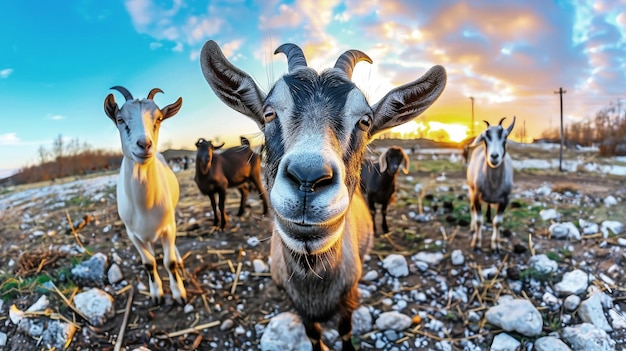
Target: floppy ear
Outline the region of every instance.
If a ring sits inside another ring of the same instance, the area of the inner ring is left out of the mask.
[[[446,84],[447,77],[445,69],[441,66],[434,66],[421,77],[414,81],[394,89],[389,92],[378,102],[372,106],[374,113],[374,117],[373,126],[370,133],[371,137],[386,130],[409,121],[421,114],[425,110],[438,98],[443,91]]]
[[[379,158],[380,172],[381,174],[385,172],[387,168],[387,162],[386,158],[388,149],[380,155]]]
[[[409,173],[409,159],[406,153],[405,154],[403,150],[402,152],[403,156],[403,172],[405,175]]]
[[[201,67],[204,77],[219,99],[223,101],[226,105],[239,112],[249,117],[256,122],[260,129],[263,129],[264,122],[263,111],[263,102],[265,98],[265,94],[260,90],[254,81],[249,75],[232,64],[228,61],[215,41],[209,40],[204,45],[201,51],[200,59]]]
[[[480,143],[484,142],[484,138],[483,134],[481,134],[474,139],[474,140],[469,146],[470,149],[475,147],[479,145]]]

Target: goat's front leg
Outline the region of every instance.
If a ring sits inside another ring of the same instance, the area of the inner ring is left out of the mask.
[[[187,298],[186,290],[182,278],[179,273],[179,269],[182,269],[182,261],[175,245],[176,234],[175,225],[174,228],[169,228],[162,236],[162,242],[164,257],[164,265],[169,274],[170,286],[174,300],[181,305],[185,305]]]
[[[214,218],[213,223],[214,227],[217,227],[218,225],[218,214],[215,200],[215,196],[214,193],[209,193],[208,196],[210,200],[212,210],[214,214]]]
[[[384,201],[381,207],[382,217],[382,225],[383,233],[388,233],[389,231],[389,227],[388,229],[386,214],[387,216],[387,211],[388,203]]]
[[[312,344],[312,351],[325,351],[329,349],[323,344],[322,337],[322,330],[320,324],[316,322],[308,321],[303,320],[303,324],[305,328],[306,335],[310,340]]]
[[[219,202],[219,207],[221,219],[221,224],[220,226],[223,231],[228,222],[228,220],[225,209],[226,192],[226,188],[223,188],[218,190]]]
[[[238,188],[240,195],[241,200],[237,216],[242,216],[244,213],[249,191],[248,186],[248,185],[244,183]]]
[[[358,291],[355,285],[343,299],[341,309],[341,313],[339,318],[338,329],[339,335],[342,341],[342,351],[355,351],[354,345],[352,343],[352,316],[353,312],[358,305]]]
[[[162,304],[164,294],[162,287],[162,282],[158,273],[156,265],[156,261],[151,243],[139,240],[133,232],[126,228],[129,237],[141,256],[143,265],[149,278],[149,286],[152,303],[157,304]]]
[[[472,249],[475,249],[477,244],[479,249],[482,247],[482,216],[481,202],[477,194],[471,194],[471,214],[472,218],[470,227],[470,231],[473,231],[473,235],[472,240],[470,245]]]
[[[493,251],[498,252],[500,248],[499,246],[500,228],[503,221],[503,213],[508,203],[504,202],[505,203],[498,203],[496,216],[493,219],[493,231],[491,241],[491,247]]]
[[[368,207],[370,211],[370,214],[372,219],[374,234],[376,233],[376,225],[375,220],[376,210],[375,203],[375,199],[368,194],[367,199]]]

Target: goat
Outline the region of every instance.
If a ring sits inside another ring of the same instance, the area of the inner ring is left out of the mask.
[[[493,231],[491,241],[491,249],[499,252],[499,234],[504,210],[508,204],[513,185],[513,168],[511,158],[507,152],[506,143],[507,139],[514,127],[516,118],[513,116],[513,121],[506,130],[501,125],[505,118],[502,118],[497,126],[491,126],[486,120],[487,129],[476,138],[470,147],[471,151],[467,172],[467,177],[472,218],[470,229],[473,233],[471,248],[482,247],[482,220],[481,203],[485,202],[488,207],[488,216],[490,216],[490,205],[497,204],[496,214],[493,218]]]
[[[263,203],[263,215],[267,214],[268,204],[261,182],[261,173],[260,156],[252,151],[249,146],[241,146],[227,149],[220,154],[214,153],[214,150],[222,148],[225,144],[215,145],[201,137],[195,144],[197,148],[195,181],[201,193],[209,197],[214,215],[214,227],[219,225],[223,231],[228,223],[228,218],[225,210],[226,188],[236,187],[241,195],[241,199],[237,216],[243,215],[249,191],[248,182],[252,182],[258,191]],[[215,198],[216,192],[219,197],[220,220],[218,220]]]
[[[374,163],[368,162],[364,162],[361,169],[361,190],[365,195],[374,225],[374,232],[376,232],[375,218],[376,210],[375,203],[381,204],[382,220],[382,228],[384,233],[389,232],[386,216],[388,204],[392,204],[395,198],[396,182],[396,177],[401,169],[404,174],[408,174],[409,170],[409,158],[401,147],[396,146],[392,146],[379,156],[379,161]]]
[[[204,44],[201,53],[201,65],[204,76],[213,91],[225,104],[255,121],[265,135],[265,183],[275,215],[270,251],[272,280],[280,287],[284,288],[303,323],[314,350],[323,350],[320,323],[339,313],[338,330],[343,343],[343,350],[354,350],[351,340],[351,317],[359,298],[357,286],[362,270],[361,259],[373,242],[373,223],[359,185],[360,169],[366,146],[376,134],[411,120],[422,112],[436,100],[445,87],[446,73],[442,66],[432,67],[422,78],[392,90],[373,106],[369,105],[364,95],[351,80],[353,68],[360,61],[372,62],[368,56],[357,50],[349,50],[339,57],[334,67],[319,73],[308,67],[302,50],[295,44],[283,44],[274,52],[286,54],[289,71],[275,83],[267,95],[260,89],[249,75],[228,61],[216,43],[211,40]]]
[[[105,98],[104,105],[105,114],[116,124],[120,134],[123,156],[117,186],[117,202],[119,215],[124,223],[129,237],[141,256],[142,262],[148,274],[151,298],[154,303],[162,303],[164,294],[160,277],[157,270],[152,244],[159,238],[163,246],[164,264],[169,276],[172,297],[180,304],[184,304],[186,300],[186,290],[178,270],[183,268],[183,262],[175,245],[176,233],[175,209],[179,198],[179,186],[176,176],[168,166],[166,160],[157,150],[159,131],[162,122],[178,113],[182,105],[180,96],[177,101],[160,109],[153,100],[154,94],[163,92],[157,88],[151,90],[146,99],[134,99],[128,90],[118,85],[111,88],[122,93],[126,101],[120,109],[111,93]]]

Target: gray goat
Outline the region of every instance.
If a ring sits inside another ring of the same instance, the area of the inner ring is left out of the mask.
[[[235,187],[239,190],[241,197],[238,216],[243,215],[249,191],[249,182],[253,183],[258,191],[263,204],[263,215],[267,214],[268,208],[268,201],[261,180],[261,165],[260,156],[252,151],[249,146],[240,146],[227,149],[220,154],[214,153],[214,150],[222,148],[224,144],[216,146],[204,138],[200,138],[195,144],[197,148],[195,181],[201,192],[209,197],[214,215],[214,226],[219,226],[223,230],[229,222],[225,209],[225,201],[227,188]],[[219,197],[219,207],[220,221],[218,215],[215,199],[216,192]]]
[[[495,251],[499,251],[499,234],[502,221],[503,213],[509,202],[509,196],[513,187],[513,168],[511,158],[507,152],[506,143],[507,139],[514,127],[516,118],[513,116],[513,121],[507,129],[503,128],[502,123],[506,118],[502,118],[497,126],[491,126],[486,120],[487,128],[474,141],[470,147],[470,157],[467,172],[467,177],[472,218],[470,228],[473,232],[471,247],[482,247],[482,221],[481,202],[485,202],[489,207],[493,204],[497,205],[496,214],[493,219],[493,232],[491,240],[491,248]]]
[[[400,171],[407,175],[409,171],[409,158],[401,147],[396,146],[392,146],[379,156],[379,161],[374,163],[367,161],[363,163],[361,170],[361,188],[365,196],[374,224],[374,232],[376,227],[375,220],[376,209],[375,204],[381,204],[382,220],[382,227],[384,234],[389,231],[386,217],[388,205],[392,203],[395,199],[396,183],[396,178]]]
[[[302,50],[295,44],[283,44],[274,52],[286,54],[289,72],[275,83],[267,95],[260,89],[249,75],[229,62],[214,41],[209,41],[202,47],[201,62],[203,74],[216,95],[230,107],[255,121],[265,135],[265,181],[275,215],[271,246],[271,274],[274,282],[285,290],[302,321],[315,351],[324,350],[320,322],[326,321],[339,314],[338,330],[345,350],[353,350],[351,316],[359,301],[357,285],[361,275],[362,266],[361,259],[373,242],[373,224],[360,189],[360,169],[366,147],[374,135],[411,120],[433,103],[443,91],[447,77],[442,66],[434,66],[420,79],[392,90],[376,104],[370,107],[364,95],[351,80],[353,68],[360,61],[372,62],[368,56],[357,50],[349,50],[339,57],[334,67],[319,73],[308,67]]]

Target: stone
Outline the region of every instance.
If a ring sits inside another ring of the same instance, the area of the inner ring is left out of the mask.
[[[587,288],[589,283],[589,279],[588,274],[581,270],[577,269],[572,271],[565,273],[561,281],[555,285],[555,290],[563,295],[580,294],[584,292]]]
[[[554,209],[542,209],[539,214],[543,221],[558,220],[560,217],[559,213]]]
[[[562,336],[569,344],[573,351],[615,351],[615,341],[611,339],[607,333],[603,330],[594,326],[593,324],[585,323],[565,327],[562,332]]]
[[[531,257],[529,261],[530,268],[534,269],[537,273],[544,274],[550,274],[556,272],[558,268],[557,262],[549,258],[544,254],[540,254]]]
[[[281,351],[285,350],[302,351],[312,351],[311,343],[306,335],[304,326],[303,326],[299,317],[293,313],[289,312],[283,312],[272,318],[264,331],[260,341],[260,349],[263,351]]]
[[[42,336],[41,343],[46,346],[46,349],[57,349],[61,350],[65,349],[65,345],[73,338],[76,328],[74,324],[64,322],[57,320],[52,320],[47,323],[47,326],[44,330]]]
[[[464,257],[462,252],[463,251],[458,249],[451,252],[451,263],[454,265],[462,265],[464,262]]]
[[[381,313],[376,320],[376,325],[378,329],[382,330],[391,329],[397,331],[402,331],[410,327],[412,323],[412,318],[404,314],[394,311]]]
[[[120,267],[117,263],[113,263],[110,267],[107,273],[108,281],[112,284],[116,284],[123,280],[123,274]]]
[[[367,281],[373,281],[377,279],[378,279],[379,276],[377,271],[375,270],[370,270],[372,271],[368,271],[365,275],[362,276],[362,280]]]
[[[611,319],[611,324],[614,330],[615,329],[626,329],[626,317],[621,313],[614,309],[610,309],[609,311],[609,315]]]
[[[581,299],[578,295],[571,295],[564,299],[564,307],[567,311],[572,312],[580,305]]]
[[[262,273],[267,272],[269,271],[269,267],[263,260],[259,259],[254,259],[252,263],[253,264],[253,268],[255,273]]]
[[[404,256],[396,254],[391,254],[383,259],[383,266],[392,276],[397,277],[401,277],[408,276],[409,273],[408,266],[406,259]]]
[[[547,336],[538,339],[535,341],[534,348],[535,351],[571,351],[570,347],[561,340],[555,337],[551,336]]]
[[[82,286],[93,286],[100,287],[104,286],[105,271],[107,264],[107,256],[101,253],[95,253],[89,260],[82,262],[73,268],[71,269],[72,279],[78,284]]]
[[[579,316],[583,322],[592,324],[597,327],[607,332],[609,332],[613,330],[609,324],[604,314],[602,303],[602,297],[600,293],[593,294],[587,299],[580,304],[578,311]]]
[[[77,294],[74,298],[75,307],[86,317],[91,325],[98,327],[104,325],[109,318],[114,316],[115,312],[114,307],[114,299],[107,293],[97,288],[92,288],[92,289]]]
[[[371,331],[373,326],[372,316],[369,310],[366,306],[361,306],[355,310],[352,315],[352,327],[354,335],[361,335],[367,333]]]
[[[618,221],[611,221],[607,220],[602,222],[600,231],[603,233],[603,237],[606,238],[610,235],[608,234],[618,235],[624,232],[624,224]]]
[[[574,224],[570,222],[564,222],[562,223],[553,223],[548,229],[551,237],[554,239],[567,239],[580,240],[581,236],[580,232]]]
[[[521,343],[516,339],[506,333],[500,333],[493,338],[492,344],[490,350],[493,351],[516,351],[520,347]]]
[[[439,264],[443,259],[443,253],[439,252],[420,252],[415,255],[411,258],[415,261],[419,261],[427,263],[431,266],[435,266]]]
[[[617,205],[618,203],[617,199],[612,195],[610,195],[606,197],[603,202],[606,207],[609,207]]]
[[[509,298],[500,298],[497,305],[489,308],[485,315],[489,323],[499,327],[507,331],[515,331],[525,336],[536,336],[541,333],[543,324],[542,316],[531,302],[523,299],[511,299],[509,295]]]
[[[3,332],[0,332],[0,347],[5,347],[7,343],[7,334]]]

